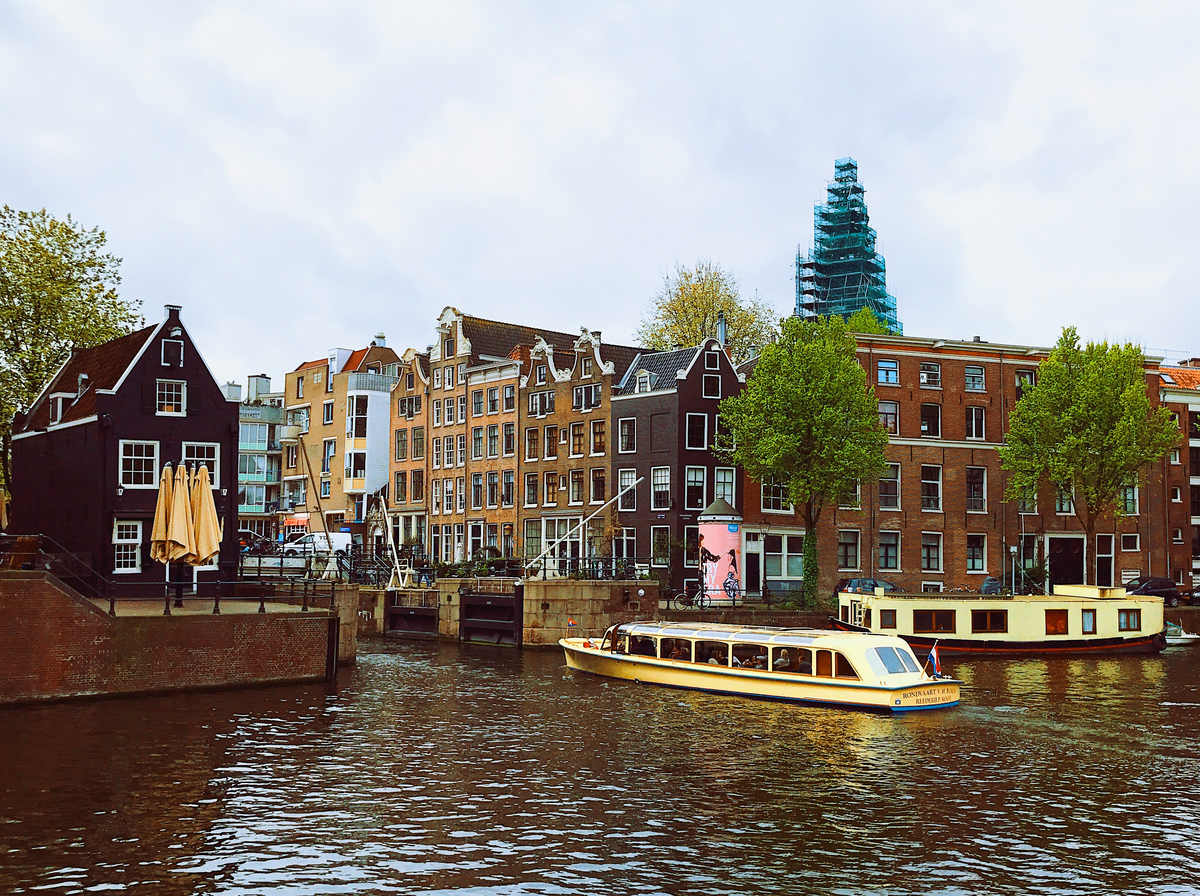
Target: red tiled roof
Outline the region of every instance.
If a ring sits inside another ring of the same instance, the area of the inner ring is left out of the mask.
[[[91,348],[76,350],[60,373],[54,378],[45,393],[46,397],[57,392],[77,392],[79,375],[86,374],[89,381],[86,391],[76,402],[66,404],[60,422],[71,422],[96,414],[95,393],[97,389],[112,389],[127,369],[155,330],[156,324],[142,329]],[[43,430],[49,425],[50,411],[48,400],[41,400],[35,404],[25,422],[17,431]]]
[[[1200,369],[1188,368],[1160,367],[1159,373],[1169,375],[1177,386],[1187,389],[1200,390]]]
[[[293,372],[310,369],[317,367],[325,367],[328,363],[328,359],[320,359],[318,360],[304,362],[295,368]]]
[[[351,372],[356,371],[367,353],[367,349],[363,348],[352,352],[348,359],[339,372]]]

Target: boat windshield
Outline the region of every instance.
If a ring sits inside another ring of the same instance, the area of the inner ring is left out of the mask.
[[[906,672],[912,673],[918,671],[916,664],[906,650],[898,650],[890,646],[875,647],[873,651],[882,662],[888,674],[900,674]]]

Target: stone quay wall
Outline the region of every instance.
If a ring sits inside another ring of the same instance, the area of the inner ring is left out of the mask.
[[[325,679],[332,616],[328,610],[213,615],[111,616],[49,574],[36,572],[0,572],[0,612],[4,616],[0,639],[0,706],[44,700]],[[352,608],[348,634],[352,644],[356,603]]]

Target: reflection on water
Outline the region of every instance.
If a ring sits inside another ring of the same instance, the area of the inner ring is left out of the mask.
[[[357,669],[343,673],[337,687],[318,685],[68,704],[0,711],[0,892],[75,892],[136,884],[146,893],[670,893],[759,892],[1020,893],[1193,892],[1200,877],[1200,757],[1200,648],[1180,648],[1157,657],[973,661],[947,669],[967,682],[960,708],[895,718],[696,694],[589,678],[566,671],[560,655],[413,643],[364,646]]]

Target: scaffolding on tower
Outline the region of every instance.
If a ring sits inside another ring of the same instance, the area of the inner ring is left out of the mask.
[[[868,307],[882,324],[898,335],[904,332],[896,308],[896,298],[887,292],[884,258],[875,250],[876,232],[870,227],[863,187],[858,181],[857,163],[853,158],[835,160],[835,178],[827,187],[827,203],[814,208],[814,247],[807,255],[798,249],[796,259],[796,315],[806,319],[835,314],[848,318],[863,307]]]

